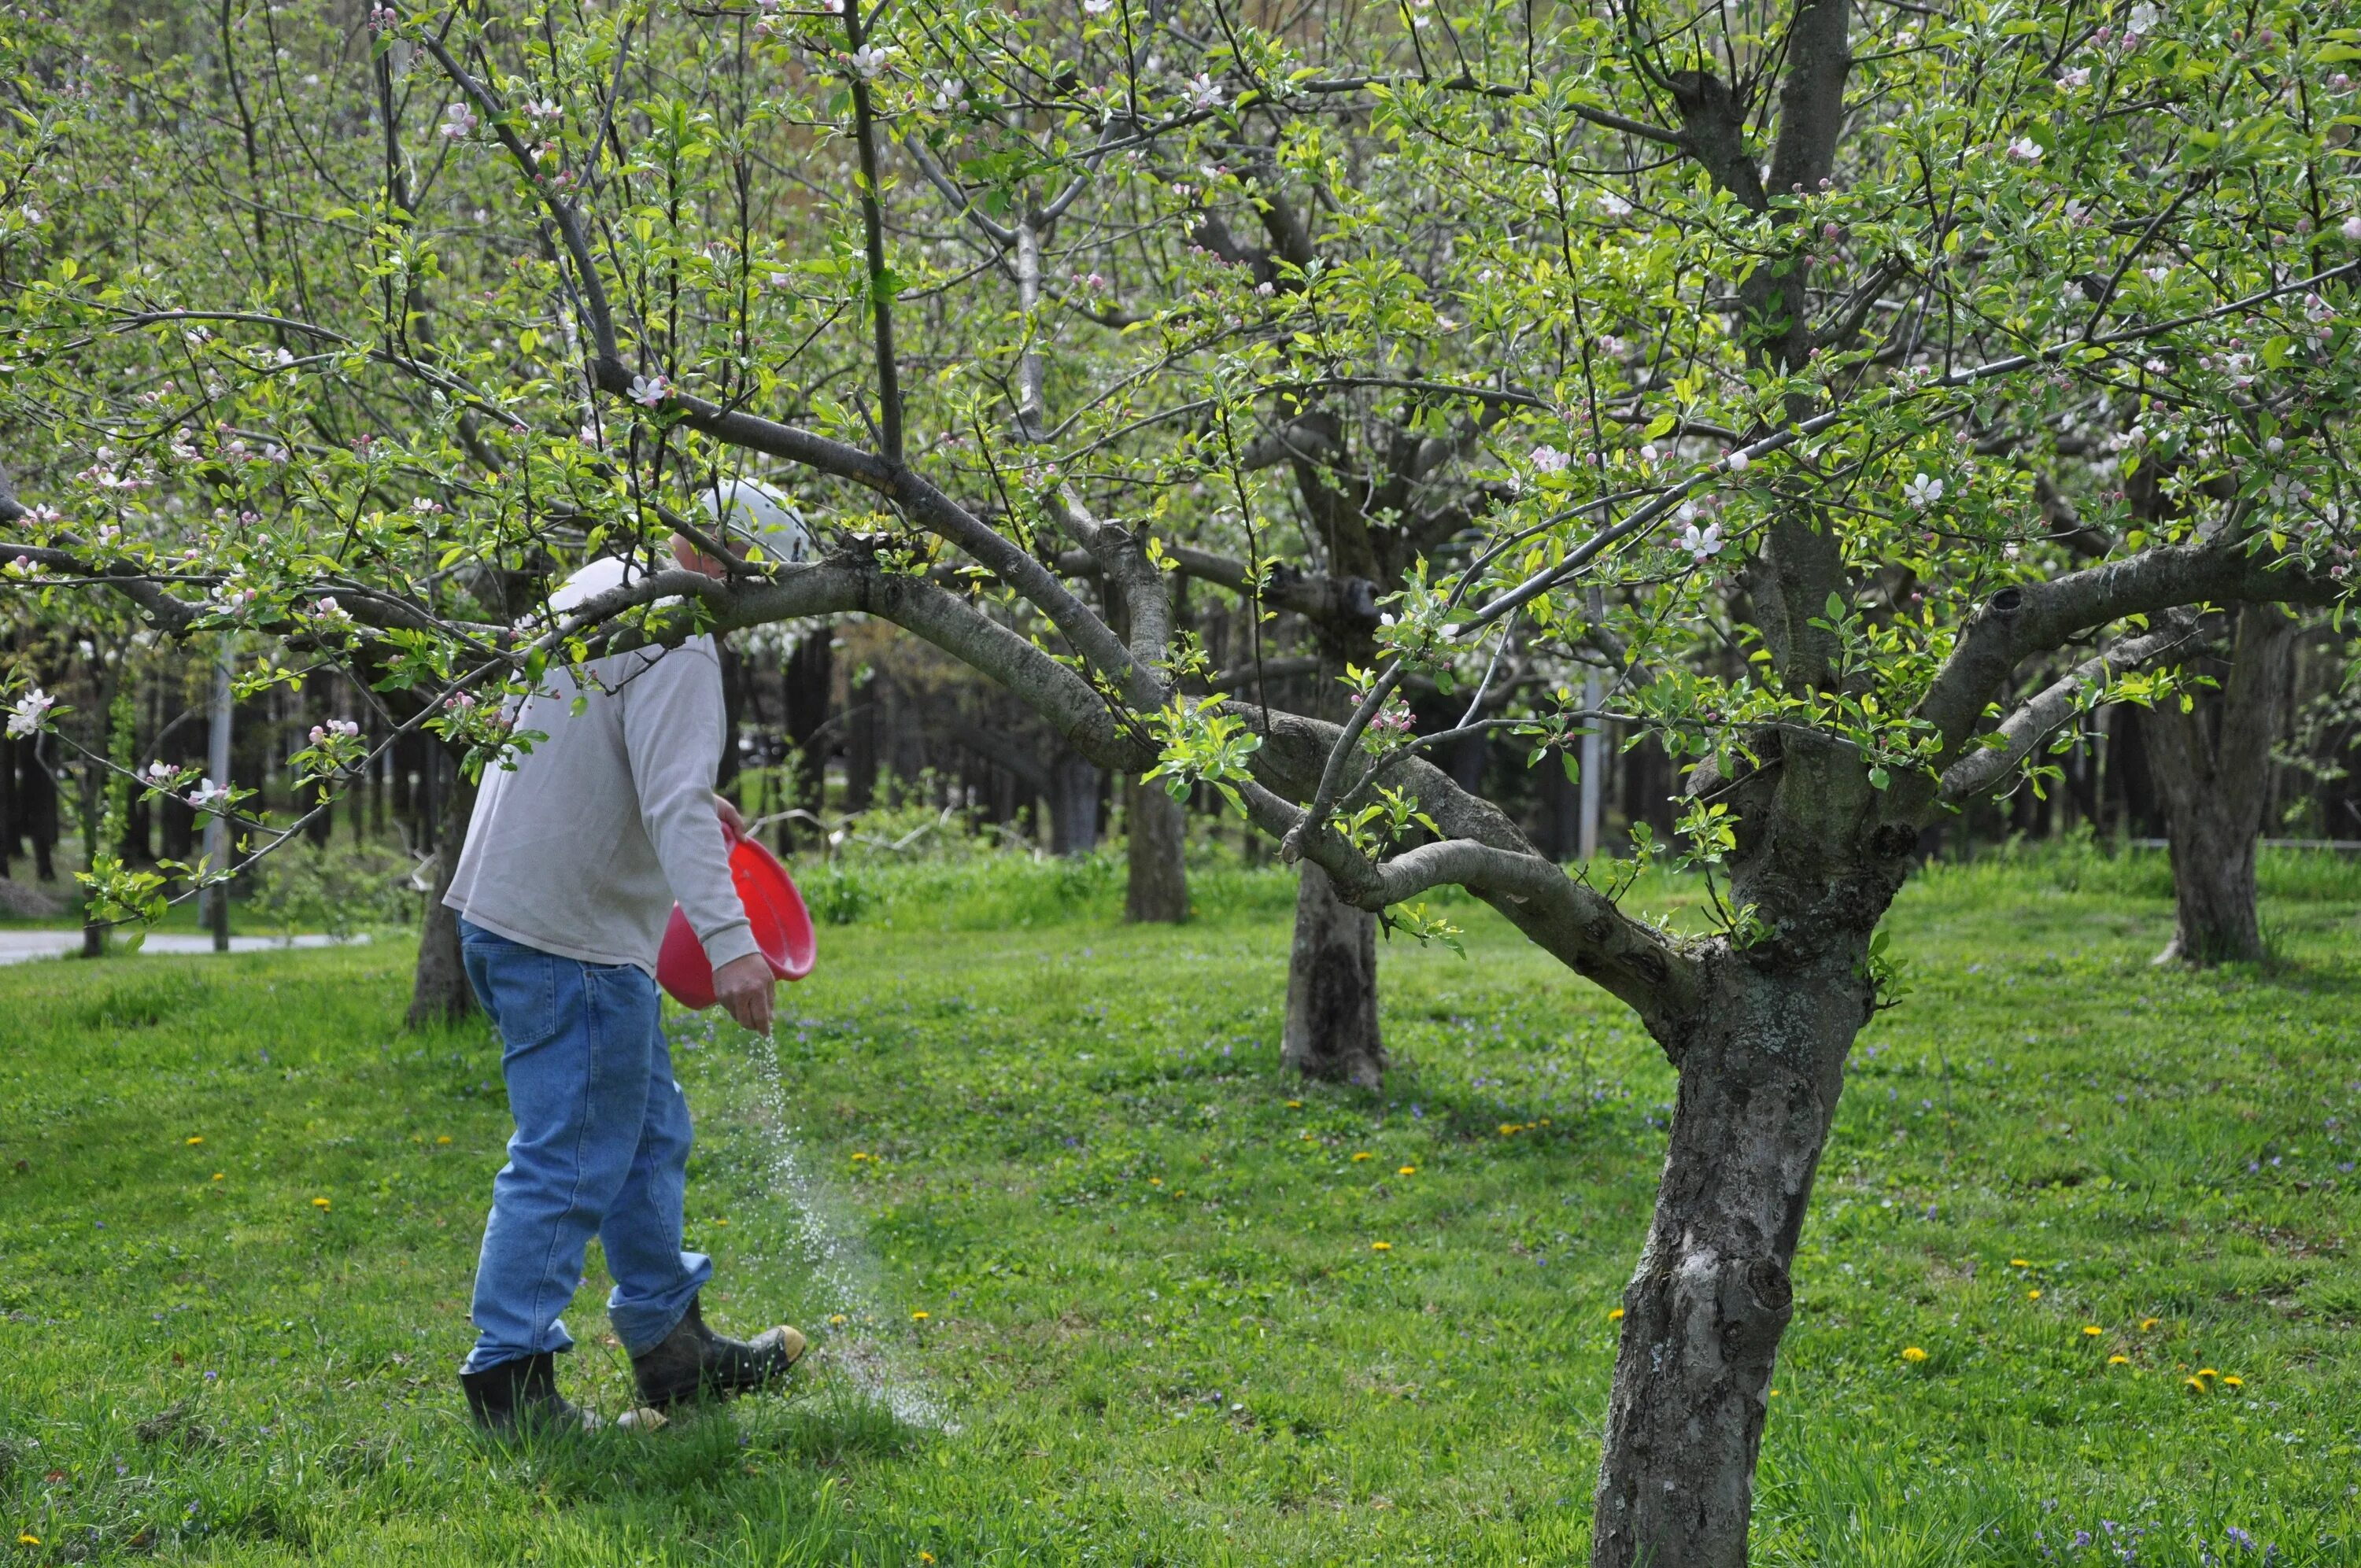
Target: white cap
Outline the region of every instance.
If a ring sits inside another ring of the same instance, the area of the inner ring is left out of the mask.
[[[609,556],[591,561],[567,576],[550,595],[550,608],[556,612],[569,612],[593,597],[623,586],[628,579],[628,565],[620,558]]]
[[[759,546],[764,561],[801,565],[812,555],[812,536],[801,512],[784,494],[757,479],[742,478],[724,481],[700,493],[707,512],[721,524],[721,543],[742,554],[741,541]]]

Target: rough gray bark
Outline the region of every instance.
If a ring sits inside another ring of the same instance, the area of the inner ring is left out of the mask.
[[[445,797],[439,829],[434,884],[425,910],[407,1022],[412,1029],[464,1021],[476,1012],[476,1000],[465,972],[458,937],[456,914],[442,903],[466,837],[478,791],[463,776],[455,778]]]
[[[1677,1050],[1680,1069],[1677,1102],[1652,1227],[1636,1273],[1628,1286],[1596,1505],[1593,1568],[1680,1564],[1682,1568],[1743,1568],[1755,1469],[1776,1352],[1792,1313],[1791,1268],[1815,1174],[1839,1096],[1846,1052],[1869,1013],[1862,932],[1799,967],[1758,968],[1746,953],[1722,953],[1711,966],[1705,1007]]]
[[[1381,1087],[1387,1062],[1377,1013],[1375,916],[1340,899],[1327,872],[1307,860],[1301,866],[1293,932],[1282,1044],[1282,1063],[1311,1078],[1355,1083],[1371,1089]]]
[[[2175,890],[2175,935],[2156,961],[2200,964],[2260,961],[2266,955],[2257,913],[2256,851],[2267,802],[2270,751],[2285,723],[2297,621],[2276,606],[2249,605],[2239,613],[2229,667],[2216,694],[2196,694],[2191,712],[2169,700],[2152,709],[2142,728],[2148,760],[2164,806]]]
[[[1189,908],[1185,858],[1186,822],[1184,804],[1172,798],[1161,786],[1133,782],[1126,783],[1127,860],[1126,920],[1144,923],[1180,923],[1188,917]]]

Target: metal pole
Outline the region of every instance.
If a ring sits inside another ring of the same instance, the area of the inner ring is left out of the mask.
[[[208,754],[209,775],[219,789],[227,790],[231,762],[232,713],[231,674],[226,655],[216,658]],[[229,947],[228,887],[225,882],[206,890],[207,914],[215,952],[226,952]],[[228,820],[225,810],[216,808],[206,821],[204,850],[209,870],[217,871],[227,864],[229,849]]]

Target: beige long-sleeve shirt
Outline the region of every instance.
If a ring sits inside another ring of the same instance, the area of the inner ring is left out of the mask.
[[[548,691],[526,699],[517,713],[515,731],[546,733],[509,769],[489,767],[445,903],[478,926],[527,946],[592,964],[631,964],[653,974],[673,903],[677,899],[715,968],[759,950],[732,881],[711,795],[727,731],[719,664],[711,638],[699,635],[671,650],[642,649],[593,660],[578,687],[569,672],[552,671]]]

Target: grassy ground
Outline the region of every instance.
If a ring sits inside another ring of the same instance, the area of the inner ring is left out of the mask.
[[[1052,866],[840,878],[818,974],[790,994],[776,1054],[683,1020],[683,1074],[702,1119],[690,1230],[721,1266],[708,1306],[725,1326],[793,1316],[822,1346],[803,1389],[674,1424],[503,1451],[468,1433],[453,1378],[480,1215],[508,1124],[485,1033],[403,1034],[404,959],[395,947],[209,960],[141,957],[0,971],[0,1564],[162,1556],[209,1562],[652,1563],[1543,1563],[1579,1557],[1615,1332],[1609,1319],[1642,1234],[1672,1085],[1662,1058],[1616,1008],[1472,913],[1468,959],[1393,944],[1383,983],[1396,1074],[1385,1099],[1288,1084],[1273,1068],[1288,889],[1268,874],[1200,878],[1201,921],[1175,931],[1121,927],[1112,872]],[[2361,879],[2314,861],[2273,861],[2266,916],[2286,960],[2270,974],[2152,971],[2169,918],[2156,862],[2058,857],[1937,872],[1906,894],[1893,920],[1915,989],[1863,1037],[1807,1234],[1766,1443],[1755,1560],[1778,1564],[2360,1563],[2361,1275],[2345,1240],[2361,1208],[2353,1123],[2361,1113]],[[566,1383],[611,1412],[626,1396],[594,1255]]]

